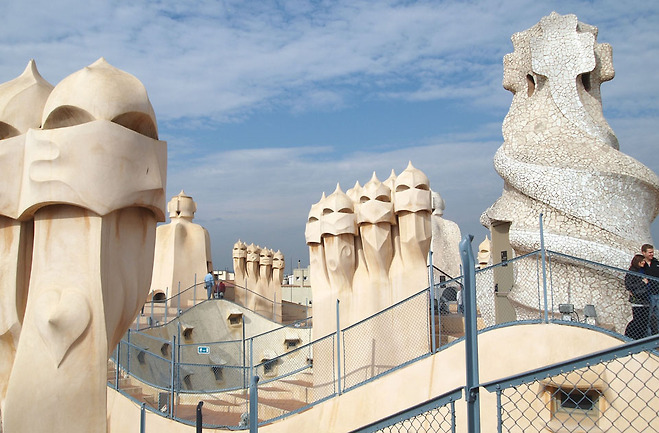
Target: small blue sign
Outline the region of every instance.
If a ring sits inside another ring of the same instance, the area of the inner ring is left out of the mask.
[[[198,352],[198,354],[209,354],[210,352],[210,347],[208,346],[198,346],[197,350]]]

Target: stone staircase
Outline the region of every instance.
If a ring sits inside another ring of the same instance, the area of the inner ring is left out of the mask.
[[[202,413],[204,424],[209,424],[217,426],[237,426],[241,419],[242,414],[248,412],[249,404],[249,394],[247,390],[233,391],[209,394],[183,393],[178,394],[173,410],[175,418],[195,423],[197,405],[198,401],[203,400]],[[287,379],[282,379],[272,383],[259,386],[258,393],[258,407],[259,421],[266,419],[271,419],[299,409],[313,402],[313,374],[308,372],[301,372]],[[153,389],[132,377],[126,377],[121,371],[118,382],[119,389],[140,403],[144,403],[156,410],[167,410],[164,405],[169,404],[168,393]],[[108,361],[107,377],[108,383],[114,387],[117,382],[115,366],[114,362]],[[161,402],[163,407],[159,407],[159,394],[165,394],[160,399],[165,401]]]
[[[114,387],[118,384],[119,389],[141,403],[143,402],[157,410],[158,408],[157,403],[157,394],[155,395],[151,392],[145,392],[144,388],[139,381],[129,376],[128,377],[120,370],[118,382],[117,381],[115,366],[114,362],[108,360],[107,367],[107,382]]]
[[[260,418],[269,419],[284,415],[288,413],[299,409],[313,402],[313,374],[304,372],[291,377],[290,379],[281,379],[275,382],[258,386],[258,413]],[[249,405],[249,395],[247,391],[242,390],[223,394],[219,401],[209,402],[214,406],[220,408],[221,410],[246,412]]]

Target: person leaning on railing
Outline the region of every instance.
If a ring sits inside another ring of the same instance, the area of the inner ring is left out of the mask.
[[[625,287],[630,293],[629,300],[632,305],[633,318],[626,327],[625,335],[633,339],[640,339],[646,337],[648,333],[649,323],[650,303],[648,279],[628,272],[625,276]],[[638,254],[633,257],[629,270],[633,272],[642,274],[646,273],[647,268],[644,255]]]
[[[648,286],[650,306],[649,318],[650,322],[650,330],[653,335],[659,334],[659,281],[650,279]],[[648,244],[644,244],[641,248],[642,255],[644,256],[646,265],[645,268],[645,274],[652,277],[659,278],[659,261],[654,256],[654,249],[652,245]]]

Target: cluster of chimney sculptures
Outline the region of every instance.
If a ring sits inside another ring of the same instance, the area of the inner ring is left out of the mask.
[[[108,356],[147,299],[154,263],[176,266],[158,252],[166,247],[156,244],[156,224],[165,220],[166,143],[159,140],[155,115],[141,81],[100,59],[53,86],[43,79],[31,60],[22,76],[0,85],[0,319],[0,406],[4,432],[17,433],[40,431],[63,432],[107,432],[106,379]],[[504,58],[504,87],[515,95],[503,125],[504,142],[494,157],[495,168],[504,180],[504,194],[480,217],[483,225],[505,235],[492,240],[492,252],[511,248],[511,255],[521,255],[539,248],[538,215],[545,215],[545,242],[549,249],[624,268],[642,243],[651,242],[650,225],[659,212],[659,179],[648,167],[620,152],[617,140],[602,113],[600,84],[614,77],[610,45],[597,43],[597,29],[570,15],[551,14],[529,29],[512,36],[514,52]],[[344,193],[339,187],[310,208],[305,234],[309,248],[314,310],[314,336],[319,337],[335,331],[335,300],[342,304],[342,326],[350,325],[428,286],[427,256],[435,237],[438,260],[454,256],[460,234],[457,225],[442,219],[443,200],[433,196],[427,176],[409,164],[405,170],[381,182],[375,175],[363,186],[358,185]],[[621,332],[631,313],[623,290],[611,291],[612,278],[558,259],[554,264],[556,302],[570,295],[561,288],[560,275],[579,276],[586,290],[571,293],[576,309],[597,300],[599,317]],[[239,242],[233,247],[236,282],[271,300],[278,296],[284,269],[283,254]],[[506,291],[519,319],[536,313],[535,283],[520,274]],[[178,225],[206,243],[208,234],[189,227],[195,204],[182,192],[169,207],[169,217],[182,219]],[[492,287],[477,287],[479,305],[491,302]],[[239,301],[256,311],[268,307],[247,296]],[[460,272],[456,261],[439,265],[454,277]],[[488,326],[494,318],[483,317]]]

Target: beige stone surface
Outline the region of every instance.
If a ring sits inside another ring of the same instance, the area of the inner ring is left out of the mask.
[[[32,252],[33,224],[32,220],[18,221],[18,205],[20,193],[20,183],[23,172],[23,157],[25,149],[25,135],[30,128],[38,128],[41,122],[41,113],[53,86],[43,79],[37,70],[35,62],[31,60],[22,74],[15,79],[0,85],[0,165],[2,173],[0,179],[0,412],[3,408],[9,378],[13,364],[26,306]]]
[[[659,178],[645,165],[619,151],[619,142],[603,116],[600,84],[614,77],[611,46],[597,43],[597,28],[578,21],[576,16],[553,13],[529,29],[512,36],[514,52],[504,57],[504,87],[514,94],[510,109],[503,123],[504,142],[494,156],[494,166],[504,181],[503,195],[482,215],[481,222],[488,227],[502,221],[510,221],[510,242],[517,256],[540,248],[538,219],[541,212],[544,216],[545,246],[551,250],[626,269],[632,257],[644,242],[651,242],[650,225],[659,212]],[[552,264],[555,303],[572,302],[579,311],[586,304],[596,304],[598,321],[613,325],[618,332],[623,332],[629,315],[629,307],[622,282],[617,276],[591,272],[583,266],[576,267],[558,258]],[[518,318],[537,317],[537,297],[534,284],[519,275],[509,298],[518,305]],[[561,284],[561,274],[569,279],[578,278],[580,284],[568,295],[568,284]],[[480,301],[487,302],[487,293],[480,293]]]
[[[3,197],[16,197],[7,214],[29,227],[25,233],[10,221],[3,228],[10,228],[15,240],[10,252],[24,276],[9,275],[15,282],[14,292],[20,294],[29,277],[27,299],[13,367],[7,383],[6,397],[2,411],[4,430],[17,433],[41,431],[58,432],[106,432],[106,382],[108,353],[117,344],[146,298],[151,274],[156,222],[163,219],[164,191],[166,172],[166,143],[158,140],[155,117],[143,85],[133,76],[111,66],[102,58],[93,64],[67,77],[53,89],[44,104],[24,107],[38,112],[41,121],[25,130],[24,159],[10,160],[17,167],[20,183],[3,186]],[[3,284],[3,291],[12,289],[11,284]],[[32,262],[25,258],[31,248]],[[27,416],[37,408],[38,416]],[[21,314],[21,305],[18,301],[17,316]]]
[[[465,384],[465,356],[464,341],[435,354],[315,406],[306,411],[258,428],[263,433],[296,432],[340,433],[353,430],[452,390]],[[616,346],[622,343],[619,339],[595,330],[555,324],[527,324],[493,329],[479,335],[479,379],[483,383]],[[109,433],[129,431],[139,425],[140,410],[138,405],[108,388]],[[482,389],[480,393],[481,427],[483,432],[496,432],[496,396]],[[195,426],[186,426],[153,413],[146,412],[146,432],[194,432]],[[458,431],[466,431],[465,402],[461,400],[456,403],[456,411]],[[611,374],[601,377],[614,394],[627,384]],[[659,367],[657,356],[649,355],[645,362],[647,374]],[[623,410],[627,400],[611,398],[616,410]],[[204,429],[209,432],[218,430]]]
[[[272,373],[264,374],[261,366],[256,372],[263,380],[282,372],[278,364],[305,365],[308,352],[304,350],[291,352],[286,343],[287,338],[297,339],[300,346],[309,343],[312,330],[299,328],[284,328],[279,324],[232,302],[221,299],[214,299],[187,310],[165,325],[147,329],[138,333],[131,332],[130,341],[149,355],[144,357],[144,363],[132,362],[130,366],[131,374],[144,380],[143,390],[157,397],[161,389],[152,388],[150,384],[162,384],[162,378],[170,378],[170,362],[162,362],[163,353],[161,351],[163,344],[169,346],[173,336],[180,345],[176,352],[184,370],[187,364],[216,364],[221,361],[229,366],[239,366],[243,364],[243,346],[239,344],[211,344],[216,342],[241,341],[243,337],[243,330],[248,341],[246,349],[250,349],[249,338],[268,332],[267,338],[255,338],[251,347],[254,352],[254,362],[258,364],[266,357],[290,354],[275,365]],[[210,367],[192,367],[183,388],[185,390],[233,389],[242,388],[244,377],[241,370],[229,368],[219,381]],[[197,345],[209,345],[209,354],[199,354],[197,351]],[[240,315],[240,323],[233,324],[228,318],[232,315]],[[171,357],[172,351],[168,350],[165,358]],[[179,334],[179,322],[181,327]]]
[[[341,302],[341,327],[346,327],[411,295],[428,286],[427,258],[431,239],[431,199],[429,182],[426,175],[410,163],[398,177],[393,174],[386,182],[381,182],[375,175],[362,187],[358,183],[344,194],[338,184],[333,193],[327,196],[323,193],[320,201],[311,207],[305,232],[310,251],[310,271],[313,294],[314,314],[314,336],[318,338],[336,330],[336,300]]]
[[[479,245],[477,256],[477,262],[479,268],[485,268],[491,264],[491,243],[490,239],[486,236],[485,238]]]
[[[443,272],[436,271],[434,277],[435,283],[439,283],[439,277],[443,275],[447,279],[455,278],[462,275],[461,268],[461,260],[459,252],[459,244],[461,240],[461,232],[459,226],[454,222],[443,218],[445,207],[445,202],[438,192],[432,191],[433,208],[431,220],[433,261],[433,265]]]
[[[210,237],[208,231],[203,227],[193,222],[194,216],[197,209],[193,199],[182,191],[172,198],[167,205],[170,220],[168,224],[158,226],[156,233],[155,253],[149,299],[160,296],[170,298],[178,293],[179,285],[182,293],[180,301],[182,306],[186,306],[196,295],[196,300],[202,300],[207,298],[207,293],[202,282],[212,264]],[[196,289],[186,290],[196,284]],[[173,302],[178,306],[178,299]]]
[[[282,285],[285,267],[285,257],[281,251],[259,246],[252,243],[248,245],[240,240],[234,244],[232,253],[235,281],[234,299],[236,303],[244,306],[257,313],[275,320],[280,321],[282,316]]]
[[[337,331],[337,299],[339,303],[340,328],[346,328],[428,287],[427,262],[431,239],[431,193],[428,177],[410,163],[397,177],[394,173],[383,183],[374,174],[363,187],[357,182],[354,187],[344,193],[338,184],[333,193],[326,196],[324,192],[320,201],[311,206],[305,233],[310,252],[310,273],[313,296],[313,337],[317,339]],[[427,317],[405,317],[404,321],[382,320],[374,330],[374,345],[394,355],[403,354],[410,344],[405,335],[416,326],[426,327]],[[331,359],[332,355],[325,346],[314,350],[314,382],[318,387],[332,382]],[[429,342],[424,340],[422,350],[427,349]],[[370,327],[375,326],[370,322],[362,326]]]

